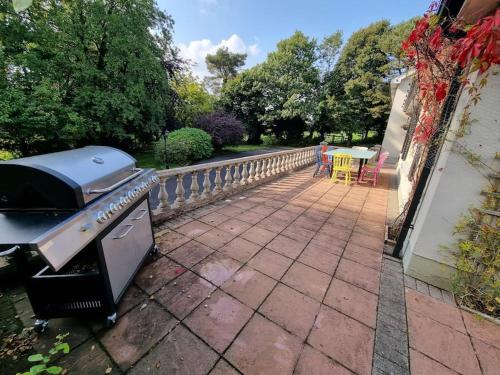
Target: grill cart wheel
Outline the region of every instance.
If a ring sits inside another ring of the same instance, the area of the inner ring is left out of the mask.
[[[106,318],[106,327],[109,328],[113,326],[116,323],[117,315],[115,312],[114,314],[110,315]]]
[[[159,249],[157,245],[155,245],[152,249],[150,253],[152,255],[154,255],[158,253]]]
[[[34,324],[34,331],[38,333],[43,333],[46,329],[48,325],[48,320],[45,320],[37,319]]]

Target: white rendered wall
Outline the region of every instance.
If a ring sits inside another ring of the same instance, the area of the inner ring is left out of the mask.
[[[480,205],[484,198],[479,193],[488,186],[487,174],[492,172],[488,168],[472,166],[463,152],[458,151],[458,145],[465,145],[467,149],[481,156],[481,160],[494,170],[499,170],[499,161],[495,159],[495,155],[500,149],[500,74],[494,75],[490,72],[487,85],[481,90],[481,101],[475,106],[471,106],[471,117],[473,121],[470,128],[470,134],[460,138],[455,138],[455,133],[459,126],[459,122],[462,117],[464,107],[469,101],[467,90],[463,91],[452,119],[451,127],[434,171],[429,180],[414,222],[414,229],[410,231],[403,247],[403,261],[405,273],[439,287],[449,289],[450,285],[450,277],[454,270],[454,260],[450,252],[444,247],[452,247],[456,240],[453,236],[454,227],[463,214],[467,214],[469,208]]]
[[[393,80],[401,79],[396,91],[388,120],[388,122],[383,141],[382,146],[383,151],[389,152],[389,157],[388,162],[393,164],[398,161],[406,133],[402,126],[408,123],[408,115],[403,110],[403,105],[412,82],[412,77],[405,77],[401,78],[398,77]]]

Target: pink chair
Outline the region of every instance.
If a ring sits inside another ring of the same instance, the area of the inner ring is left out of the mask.
[[[383,152],[380,156],[378,161],[376,165],[367,164],[363,166],[361,173],[358,180],[359,182],[363,181],[364,178],[366,174],[372,175],[370,179],[373,181],[373,186],[376,186],[378,175],[386,159],[388,158],[389,154],[388,152]]]

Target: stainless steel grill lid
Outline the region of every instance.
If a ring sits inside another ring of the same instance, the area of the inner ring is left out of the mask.
[[[31,157],[2,162],[0,162],[0,208],[7,209],[80,209],[95,199],[129,180],[139,173],[135,168],[136,159],[118,149],[102,146],[89,146],[83,148]]]

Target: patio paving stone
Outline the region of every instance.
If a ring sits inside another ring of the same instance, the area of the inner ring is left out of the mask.
[[[484,375],[495,375],[499,373],[500,367],[500,349],[499,349],[473,337],[472,340],[473,345],[481,366]]]
[[[217,228],[215,228],[206,232],[197,238],[196,237],[196,241],[204,244],[213,249],[217,250],[222,247],[233,239],[235,235],[226,231],[223,231]]]
[[[272,250],[283,255],[293,259],[297,258],[297,257],[305,247],[308,241],[304,240],[301,241],[281,235],[276,236],[271,242],[266,245],[267,248]]]
[[[223,247],[219,249],[219,253],[220,252],[237,260],[242,262],[246,262],[256,254],[262,247],[254,243],[239,237],[237,237],[231,241]]]
[[[187,375],[202,374],[206,374],[214,365],[218,358],[218,354],[205,344],[181,325],[179,325],[135,366],[130,373],[134,375],[153,374],[183,374]]]
[[[135,363],[174,327],[177,322],[175,318],[163,310],[153,301],[148,303],[138,306],[119,319],[115,326],[105,332],[101,337],[100,341],[122,370],[125,370]]]
[[[194,265],[205,258],[209,255],[214,252],[214,250],[203,244],[194,240],[193,240],[185,244],[168,254],[168,257],[188,268],[192,267]]]
[[[461,311],[468,333],[472,336],[500,349],[500,326],[465,311]]]
[[[350,239],[350,242],[356,245],[364,247],[378,252],[381,253],[383,252],[383,239],[366,235],[365,234],[355,233],[357,232],[353,233]]]
[[[406,291],[406,302],[407,308],[436,321],[463,333],[466,333],[462,317],[459,310],[451,306],[411,289],[407,288]]]
[[[324,303],[348,316],[361,322],[372,328],[376,327],[377,306],[378,299],[376,295],[338,279],[334,278],[328,291],[325,297]]]
[[[229,232],[236,236],[242,233],[251,227],[252,225],[246,222],[239,220],[235,218],[233,218],[226,221],[218,226],[218,229]]]
[[[354,261],[363,265],[375,269],[379,272],[382,260],[382,254],[372,251],[371,250],[354,244],[348,243],[345,249],[344,254],[344,258]]]
[[[320,307],[320,303],[307,296],[292,289],[287,286],[280,283],[269,296],[258,311],[274,322],[301,338],[305,339],[309,333]]]
[[[322,300],[325,293],[331,280],[331,276],[298,262],[295,262],[283,277],[282,282],[311,297],[318,301]]]
[[[440,323],[439,323],[412,310],[408,310],[408,315],[410,346],[411,347],[454,370],[460,373],[465,374],[472,375],[481,373],[475,354],[468,336]]]
[[[227,351],[225,357],[243,373],[250,375],[262,375],[291,374],[302,348],[302,343],[298,338],[290,334],[277,325],[257,314],[256,313]]]
[[[257,270],[277,280],[279,280],[283,275],[292,263],[293,261],[290,259],[272,251],[264,248],[247,263],[248,265]]]
[[[235,260],[220,253],[214,253],[192,268],[194,272],[198,273],[201,276],[218,286],[222,285],[228,279],[241,267],[241,263]]]
[[[335,255],[340,256],[344,253],[344,248],[340,246],[333,244],[332,244],[327,241],[323,240],[319,240],[315,238],[313,238],[309,243],[306,248],[307,249],[312,248],[326,252]]]
[[[70,374],[87,375],[104,374],[108,368],[111,368],[112,373],[117,373],[118,371],[112,361],[100,347],[98,341],[93,339],[87,341],[80,346],[74,349],[72,347],[69,354],[64,356],[59,360],[57,361],[57,365],[62,367]]]
[[[147,295],[134,285],[131,285],[125,293],[120,302],[118,306],[117,312],[118,316],[122,316],[131,309],[147,298]]]
[[[238,219],[245,222],[250,224],[253,225],[258,223],[268,215],[264,213],[259,213],[254,211],[248,210],[238,216]]]
[[[370,268],[357,263],[343,258],[340,262],[336,272],[335,277],[350,283],[368,291],[373,293],[378,294],[379,290],[379,272]]]
[[[222,214],[218,212],[212,212],[198,219],[200,221],[206,224],[212,225],[213,226],[217,226],[226,221],[230,219],[230,217]]]
[[[300,357],[294,374],[299,375],[309,375],[313,373],[317,374],[326,375],[330,374],[333,375],[349,375],[353,373],[332,360],[317,350],[308,345],[305,345]]]
[[[228,293],[251,308],[256,309],[262,302],[270,292],[277,282],[271,278],[249,267],[245,267],[242,268],[220,287]]]
[[[319,270],[330,275],[333,275],[338,264],[340,259],[340,257],[327,252],[321,249],[316,246],[309,244],[304,250],[301,254],[297,260],[309,266]]]
[[[162,257],[142,268],[138,273],[135,279],[135,283],[149,294],[156,292],[162,286],[181,274],[185,272],[185,268],[165,257]]]
[[[206,232],[211,229],[213,227],[202,222],[197,220],[194,220],[177,228],[176,231],[183,234],[188,237],[193,238],[195,238]]]
[[[187,271],[182,275],[159,290],[154,296],[156,300],[179,319],[183,319],[187,315],[215,290],[215,286],[200,277],[191,271]]]
[[[259,245],[264,246],[272,240],[276,235],[276,233],[267,230],[256,226],[253,226],[245,232],[240,235],[240,237],[255,243]]]
[[[237,371],[227,363],[224,359],[220,359],[216,366],[215,366],[209,374],[212,375],[237,375],[240,373]]]
[[[219,290],[210,295],[212,296],[191,313],[183,322],[212,347],[216,350],[221,353],[226,349],[241,329],[251,317],[253,311],[248,307],[226,293]]]
[[[156,242],[159,248],[159,251],[163,254],[167,254],[171,251],[184,244],[190,241],[192,239],[174,231],[171,231],[156,239]]]
[[[426,356],[410,348],[410,357],[411,375],[427,375],[431,374],[448,375],[457,375],[458,373],[448,368]]]
[[[330,308],[323,305],[317,317],[310,335],[308,339],[309,344],[353,371],[360,374],[365,375],[371,374],[374,339],[374,331],[362,324]]]

